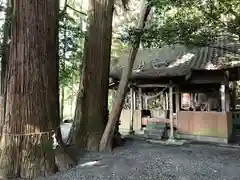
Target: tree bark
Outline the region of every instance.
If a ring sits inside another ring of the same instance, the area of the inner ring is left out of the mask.
[[[85,144],[86,138],[85,139],[86,127],[86,121],[83,120],[83,79],[84,70],[86,53],[87,51],[87,38],[85,34],[84,49],[84,54],[82,63],[80,65],[79,69],[80,75],[80,79],[78,91],[77,95],[76,104],[74,115],[74,120],[73,125],[71,128],[68,141],[69,143],[71,142],[81,148],[84,148],[86,143]],[[75,131],[74,132],[74,127],[76,127]]]
[[[128,80],[131,75],[134,63],[138,50],[142,33],[143,28],[144,28],[147,17],[151,9],[151,7],[143,1],[143,5],[141,10],[140,17],[136,31],[135,37],[135,41],[131,48],[129,56],[128,64],[123,68],[122,76],[119,85],[117,93],[116,101],[114,102],[113,107],[110,114],[109,120],[105,129],[104,133],[100,142],[100,146],[99,150],[102,151],[110,151],[112,148],[112,143],[114,132],[115,127],[118,120],[119,120],[122,108],[127,91],[128,87]]]
[[[80,140],[79,144],[83,142],[85,143],[83,145],[86,150],[91,151],[98,151],[99,143],[107,121],[108,117],[108,113],[107,109],[108,105],[108,85],[109,79],[110,57],[111,48],[112,30],[112,22],[114,2],[113,0],[101,0],[97,1],[93,0],[90,0],[89,13],[89,23],[87,39],[87,48],[85,48],[85,63],[83,79],[83,99],[82,106],[83,110],[82,117],[82,121],[84,121],[86,127],[80,127],[79,133],[82,134],[78,138],[84,141]],[[82,128],[86,128],[83,131],[88,132],[83,134]]]
[[[9,54],[9,44],[8,42],[10,38],[11,21],[12,17],[12,6],[10,0],[8,0],[7,3],[7,9],[5,15],[5,21],[3,30],[4,36],[2,47],[2,51],[1,68],[1,91],[0,108],[1,106],[0,116],[1,120],[0,125],[0,134],[2,134],[2,128],[5,116],[6,102],[6,97],[5,99],[6,93],[6,80],[5,82],[6,75],[7,65]]]
[[[60,113],[60,119],[63,120],[64,104],[64,98],[65,94],[64,87],[62,87],[61,90],[61,105],[59,106],[61,106],[60,110],[61,108]]]
[[[29,179],[38,176],[46,176],[55,172],[55,159],[52,147],[53,140],[52,139],[53,130],[59,122],[59,105],[58,72],[58,59],[56,51],[57,41],[57,28],[59,0],[43,0],[39,1],[25,0],[14,0],[13,17],[11,32],[12,35],[10,44],[7,76],[6,110],[3,134],[1,140],[2,150],[0,162],[1,170],[1,175],[3,179],[14,178],[20,177]]]

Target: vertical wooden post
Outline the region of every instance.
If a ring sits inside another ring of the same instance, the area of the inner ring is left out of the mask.
[[[175,89],[175,98],[176,112],[176,125],[178,122],[178,114],[180,110],[180,101],[179,103],[180,99],[179,94],[179,89],[177,86]]]
[[[190,103],[193,110],[194,112],[196,110],[195,105],[195,93],[190,93]]]
[[[143,103],[142,92],[142,88],[139,88],[139,109],[142,110],[143,108]]]
[[[170,109],[169,108],[169,102],[168,97],[168,93],[166,91],[165,95],[166,105],[166,110]]]
[[[226,94],[226,103],[225,108],[226,112],[229,112],[230,110],[230,94],[227,90],[225,94]]]
[[[211,103],[209,102],[211,102],[208,98],[207,103],[207,110],[208,112],[211,111]]]
[[[226,72],[227,74],[226,82],[224,83],[225,85],[225,111],[228,112],[230,111],[230,99],[229,84],[229,79],[228,81],[229,77],[229,72],[228,71]]]
[[[138,109],[136,107],[136,92],[137,91],[133,90],[133,110],[134,110]]]
[[[133,89],[134,88],[130,87],[130,92],[131,100],[130,98],[131,104],[131,108],[130,112],[131,110],[130,124],[130,133],[134,132],[133,131],[133,120],[134,106],[134,101],[133,97],[134,99],[133,94]]]
[[[231,102],[231,106],[234,111],[236,107],[236,91],[237,83],[238,82],[234,81],[232,83],[232,91],[230,100]]]
[[[237,81],[233,81],[232,84],[232,88],[231,101],[231,105],[233,110],[235,110],[236,106],[236,98],[237,96],[236,95]]]
[[[226,110],[226,101],[225,90],[225,86],[223,83],[220,88],[221,102],[221,106],[222,112],[225,112]]]
[[[144,96],[145,104],[145,110],[149,109],[148,108],[148,99],[146,95]]]
[[[166,105],[165,99],[164,96],[164,92],[162,92],[160,96],[160,102],[162,106],[163,111],[164,110]]]
[[[179,92],[179,110],[181,110],[182,104],[182,93]]]
[[[173,88],[171,85],[169,88],[169,102],[170,116],[170,137],[168,138],[173,139],[174,139],[174,135],[173,120]]]
[[[132,132],[135,131],[136,127],[136,116],[135,118],[136,114],[136,108],[137,110],[136,105],[136,92],[134,88],[133,91],[133,105],[132,120],[132,125],[133,129],[132,127]]]

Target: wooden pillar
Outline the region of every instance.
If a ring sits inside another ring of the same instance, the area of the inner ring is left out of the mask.
[[[136,110],[136,92],[137,91],[133,90],[133,110]]]
[[[237,85],[237,81],[233,81],[232,84],[232,88],[231,101],[231,105],[233,110],[235,110],[236,106],[236,96],[237,98],[236,94],[237,96],[236,91]]]
[[[207,111],[211,111],[211,102],[209,98],[208,97],[207,104]]]
[[[164,92],[162,92],[160,96],[160,102],[162,106],[163,111],[164,110],[166,105],[165,106],[166,102],[165,104]]]
[[[237,81],[233,81],[232,83],[232,87],[231,102],[231,106],[234,111],[236,107],[236,98],[237,96],[236,95]]]
[[[230,97],[229,84],[229,80],[228,79],[230,78],[227,78],[225,84],[225,111],[228,112],[230,111]],[[227,72],[227,77],[229,77],[229,73],[227,70],[226,74]]]
[[[178,122],[178,114],[180,110],[180,102],[179,89],[180,88],[176,87],[175,92],[175,97],[176,111],[176,125]]]
[[[190,93],[190,107],[193,108],[193,93]]]
[[[171,85],[169,88],[169,102],[170,116],[170,137],[168,138],[173,139],[174,139],[174,135],[173,120],[173,88]]]
[[[148,108],[148,98],[145,94],[144,98],[145,102],[145,110],[149,109]]]
[[[166,91],[165,95],[166,105],[165,109],[166,108],[167,111],[169,108],[169,102],[168,97],[168,93]]]
[[[190,106],[193,110],[194,112],[196,110],[195,105],[195,93],[190,93]]]
[[[134,95],[132,94],[134,94],[132,86],[130,89],[130,93],[131,99],[130,98],[131,104],[131,108],[130,113],[131,111],[130,124],[130,133],[134,132],[133,131],[133,122],[134,108]]]
[[[220,87],[220,91],[221,101],[221,106],[222,112],[225,112],[226,110],[226,97],[225,90],[225,86],[223,83]]]
[[[183,93],[179,92],[179,107],[181,111],[182,105],[182,94]]]
[[[142,88],[139,88],[139,109],[142,110],[143,110],[143,101],[142,92]]]
[[[230,94],[227,90],[225,94],[227,95],[225,95],[226,97],[226,103],[225,108],[226,112],[229,112],[230,110]]]

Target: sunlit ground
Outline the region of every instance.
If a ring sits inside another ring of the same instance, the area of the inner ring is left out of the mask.
[[[115,149],[113,153],[89,153],[80,158],[79,166],[75,168],[62,173],[57,173],[56,176],[45,178],[49,180],[53,179],[55,180],[59,179],[66,180],[72,179],[91,180],[112,180],[116,179],[127,180],[146,180],[150,179],[155,180],[236,180],[240,179],[240,149],[236,148],[219,147],[205,144],[190,144],[188,143],[182,146],[166,146],[159,144],[150,144],[143,141],[127,141],[126,146]]]

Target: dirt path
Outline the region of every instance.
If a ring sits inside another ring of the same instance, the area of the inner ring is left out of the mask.
[[[97,153],[87,154],[81,158],[80,164],[91,161],[100,160],[100,165],[83,167],[79,166],[64,173],[59,173],[52,177],[45,178],[49,180],[53,179],[55,180],[59,179],[66,180],[74,179],[89,180],[132,180],[190,180],[240,180],[240,149],[236,148],[218,147],[205,144],[186,144],[182,146],[166,146],[158,144],[149,144],[143,141],[128,141],[125,146],[117,149],[112,154],[103,154]]]

